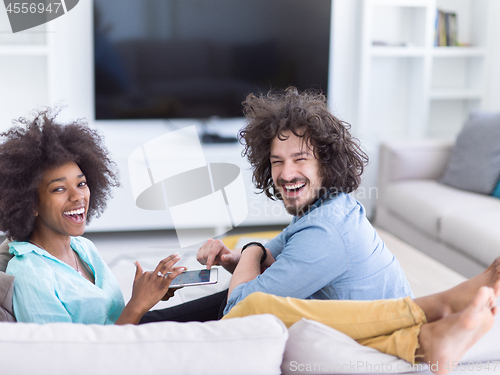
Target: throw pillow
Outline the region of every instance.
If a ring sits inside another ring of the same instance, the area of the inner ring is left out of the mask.
[[[425,371],[424,374],[431,374],[428,364],[424,363],[413,365],[397,357],[382,353],[372,348],[360,345],[356,341],[344,334],[318,322],[305,319],[303,319],[289,328],[289,338],[287,342],[281,368],[283,375],[302,374],[342,374],[353,373],[357,374],[402,373]],[[487,366],[490,365],[490,371],[500,362],[500,346],[498,339],[500,332],[500,315],[496,315],[494,326],[475,344],[467,351],[457,366],[460,374],[476,374],[480,366],[487,374]]]
[[[439,182],[460,189],[489,195],[493,192],[500,175],[500,113],[490,113],[474,112],[470,117],[459,134],[448,165],[446,170]]]
[[[500,180],[499,180],[492,194],[494,196],[498,198],[500,198]]]
[[[0,271],[0,322],[5,322],[3,321],[12,322],[16,321],[13,315],[13,300],[14,276],[6,274]]]
[[[344,374],[348,373],[361,374],[388,373],[403,373],[428,369],[428,364],[413,365],[397,357],[379,352],[375,349],[361,345],[348,336],[316,321],[303,319],[289,328],[289,338],[287,342],[281,370],[283,375],[302,374]]]
[[[5,272],[9,261],[13,256],[13,255],[9,253],[9,248],[8,244],[10,241],[6,239],[1,243],[0,248],[0,270],[1,272]]]

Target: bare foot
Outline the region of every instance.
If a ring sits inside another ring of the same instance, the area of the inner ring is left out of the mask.
[[[459,312],[465,309],[475,297],[479,289],[483,286],[491,287],[496,297],[500,297],[500,257],[495,259],[491,265],[483,272],[479,275],[452,288],[443,292],[415,299],[414,301],[420,306],[426,315],[428,322],[432,322],[443,318],[451,314]]]
[[[500,256],[493,261],[493,262],[485,271],[471,279],[464,282],[449,290],[446,297],[450,309],[449,313],[455,313],[461,311],[468,306],[482,286],[487,286],[493,288],[493,292],[497,298],[500,294]]]
[[[484,286],[479,289],[471,303],[461,312],[452,314],[440,320],[430,323],[422,325],[419,337],[420,348],[417,350],[417,354],[424,353],[423,362],[429,364],[431,371],[436,374],[445,374],[451,370],[458,362],[468,349],[492,327],[495,321],[494,316],[496,312],[496,296],[493,288]]]

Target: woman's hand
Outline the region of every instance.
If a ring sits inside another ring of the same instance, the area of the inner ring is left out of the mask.
[[[168,257],[160,261],[154,271],[150,271],[144,272],[140,264],[136,261],[136,272],[133,287],[131,301],[138,301],[144,308],[146,312],[162,299],[167,293],[172,280],[185,270],[185,267],[173,267],[180,259],[179,254],[173,254]],[[159,276],[159,274],[163,275],[165,276]]]
[[[171,281],[186,269],[183,267],[174,267],[181,257],[177,254],[172,254],[159,262],[154,271],[148,271],[144,272],[140,264],[135,261],[136,271],[131,298],[115,324],[138,324],[143,315],[164,297],[167,295]]]

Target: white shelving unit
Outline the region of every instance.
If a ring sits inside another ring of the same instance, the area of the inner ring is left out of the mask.
[[[29,115],[29,110],[52,103],[54,91],[53,79],[56,67],[54,63],[55,33],[50,23],[44,24],[24,32],[12,33],[6,12],[0,12],[0,58],[0,79],[2,90],[0,90],[0,132],[8,129],[11,125],[11,120],[22,116]]]
[[[357,132],[361,138],[376,141],[388,138],[404,137],[408,138],[437,137],[451,137],[456,135],[471,110],[484,108],[486,96],[485,72],[488,66],[487,37],[487,28],[490,0],[364,0],[362,8],[359,79],[359,96]],[[458,47],[434,47],[434,41],[437,9],[457,13],[458,41],[468,46]]]

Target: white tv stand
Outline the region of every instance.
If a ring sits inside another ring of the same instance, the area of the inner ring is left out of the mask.
[[[88,231],[100,232],[107,231],[151,230],[174,229],[173,221],[168,210],[162,211],[148,211],[136,207],[132,192],[128,170],[128,158],[131,152],[146,142],[180,127],[194,124],[199,126],[199,121],[180,121],[176,122],[158,121],[143,121],[131,123],[123,121],[98,121],[93,124],[105,138],[105,143],[111,153],[111,157],[117,164],[119,170],[121,187],[114,190],[114,196],[110,201],[106,210],[100,218],[95,218],[88,227]],[[240,226],[287,225],[292,218],[285,210],[282,202],[271,201],[263,194],[257,194],[253,184],[250,166],[247,161],[241,154],[243,147],[240,143],[219,143],[217,144],[203,144],[202,147],[207,163],[231,163],[239,166],[244,180],[247,194],[248,210],[248,216]],[[232,134],[236,135],[237,131],[243,124],[243,120],[234,120],[230,123],[207,127],[207,131],[216,132],[223,136]],[[214,226],[211,222],[197,224],[197,228],[210,228]]]

